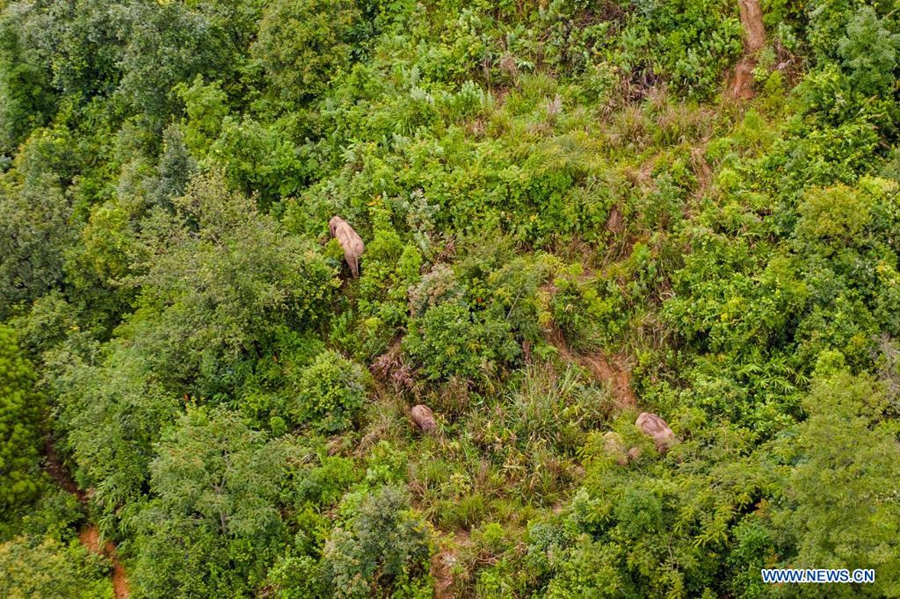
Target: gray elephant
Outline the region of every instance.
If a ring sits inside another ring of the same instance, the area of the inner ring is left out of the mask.
[[[650,413],[641,413],[637,419],[635,424],[642,432],[653,439],[657,449],[660,453],[664,453],[677,442],[676,436],[665,420],[654,414]]]
[[[359,260],[364,251],[365,247],[362,239],[359,235],[348,223],[336,215],[330,220],[329,225],[331,236],[337,239],[344,251],[344,258],[351,270],[353,277],[358,279],[359,273]]]

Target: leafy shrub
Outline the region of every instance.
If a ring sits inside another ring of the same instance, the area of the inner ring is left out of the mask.
[[[830,257],[836,250],[854,245],[865,240],[864,234],[872,220],[875,203],[881,198],[870,192],[858,192],[845,186],[838,186],[832,188],[810,191],[798,207],[799,218],[796,232],[798,240],[803,249],[816,251]]]
[[[643,74],[664,78],[694,96],[703,97],[711,93],[724,70],[731,65],[742,49],[741,36],[742,32],[739,21],[719,0],[703,1],[680,0],[675,2],[649,1],[634,2],[636,10],[630,16],[625,30],[621,35],[622,53],[614,59],[629,66],[634,80]],[[640,73],[645,69],[651,73]]]
[[[494,263],[479,263],[478,259],[463,261],[461,265],[469,282],[467,296],[487,317],[508,322],[515,338],[534,344],[540,343],[542,330],[540,313],[541,307],[538,297],[540,288],[549,277],[556,262],[551,256],[539,256],[535,259],[511,258],[504,264],[501,256],[493,258]]]
[[[75,240],[78,229],[69,224],[72,206],[50,174],[34,173],[34,178],[24,181],[22,185],[13,187],[0,182],[0,318],[10,317],[15,305],[22,302],[30,302],[53,289],[61,287],[65,252]],[[46,160],[45,151],[58,139],[47,139],[47,144],[34,143],[20,153],[20,159]],[[29,156],[33,150],[34,158]]]
[[[76,479],[83,485],[96,488],[94,500],[103,513],[113,513],[119,505],[140,501],[149,478],[149,465],[153,457],[153,446],[165,424],[170,422],[179,409],[179,398],[161,385],[147,357],[133,348],[117,344],[107,349],[102,356],[95,355],[96,345],[69,342],[46,356],[50,389],[58,402],[57,431],[64,433],[68,450],[74,462]]]
[[[428,309],[444,303],[448,304],[461,302],[465,295],[465,290],[459,282],[453,269],[446,265],[438,264],[431,271],[424,275],[418,285],[409,290],[409,306],[410,312],[413,317],[423,316]]]
[[[54,99],[50,91],[50,77],[33,48],[29,48],[22,29],[21,16],[17,18],[9,11],[3,11],[0,15],[0,153],[11,155],[22,140],[35,128],[44,124],[54,106]]]
[[[404,350],[421,366],[423,374],[431,381],[445,380],[454,375],[475,380],[485,381],[497,374],[499,367],[516,359],[521,354],[521,347],[515,342],[509,322],[485,315],[474,313],[462,303],[444,303],[428,309],[422,317],[411,321],[408,334],[403,343]]]
[[[861,6],[847,25],[846,34],[838,43],[838,53],[841,57],[844,69],[849,72],[850,84],[855,91],[866,96],[873,96],[889,92],[896,78],[894,72],[897,66],[897,53],[900,48],[900,35],[889,31],[871,6]]]
[[[430,536],[424,525],[410,510],[408,499],[403,491],[392,487],[384,487],[364,498],[344,528],[335,528],[325,548],[322,566],[327,585],[335,597],[370,597],[373,592],[399,591],[427,570],[431,553]],[[422,581],[414,586],[423,587]]]
[[[86,549],[77,544],[68,546],[50,537],[33,537],[21,536],[0,544],[0,569],[4,574],[0,579],[0,594],[11,599],[39,597],[69,597],[73,599],[94,599],[100,597],[112,597],[112,586],[106,574],[106,567],[98,557],[89,555]]]
[[[278,127],[266,126],[250,118],[246,118],[239,122],[233,118],[226,118],[221,124],[221,134],[210,149],[210,162],[220,167],[231,185],[241,190],[248,195],[253,195],[261,209],[268,210],[275,201],[299,191],[308,178],[309,172],[305,157],[289,139],[287,134]]]
[[[339,432],[351,427],[366,399],[366,377],[362,368],[357,364],[332,351],[325,351],[317,356],[313,363],[302,371],[293,390],[296,395],[295,404],[288,409],[297,422],[311,422],[315,429],[328,433]]]
[[[595,349],[602,341],[607,332],[615,334],[621,324],[617,319],[622,317],[621,293],[613,281],[605,286],[608,291],[602,294],[598,289],[603,289],[595,280],[580,278],[581,271],[580,267],[574,267],[572,274],[564,273],[553,280],[555,291],[550,299],[550,309],[553,321],[563,334],[567,342],[575,349],[584,350]]]
[[[324,317],[322,300],[334,291],[333,271],[310,242],[287,234],[271,216],[260,214],[252,200],[226,188],[219,175],[213,174],[193,180],[186,196],[178,199],[176,218],[156,213],[154,223],[145,228],[145,243],[158,254],[142,279],[141,309],[128,324],[128,330],[151,359],[160,366],[170,382],[193,381],[192,392],[209,396],[232,391],[247,375],[252,357],[275,346],[279,332],[286,326],[304,330]]]
[[[893,497],[891,481],[900,476],[900,454],[893,434],[879,426],[871,427],[871,419],[880,411],[884,398],[866,377],[854,377],[841,367],[831,372],[823,372],[814,380],[810,394],[803,403],[811,417],[798,428],[799,435],[794,446],[798,459],[785,490],[786,495],[791,501],[772,515],[772,521],[780,528],[796,538],[797,554],[782,558],[794,567],[820,567],[875,568],[879,575],[875,584],[852,590],[835,589],[834,596],[889,596],[898,592],[898,566],[900,562],[900,545],[893,531],[900,529],[900,509]],[[865,502],[856,501],[857,497],[867,497]]]
[[[42,415],[41,411],[42,403],[34,388],[36,376],[31,363],[26,360],[19,349],[15,331],[0,324],[0,515],[4,520],[16,513],[37,495],[40,478],[39,463],[39,425]]]
[[[138,531],[136,547],[138,568],[132,580],[140,593],[152,596],[168,595],[172,592],[205,596],[247,597],[263,579],[268,564],[284,540],[284,528],[278,507],[280,484],[286,475],[291,448],[284,443],[267,441],[264,434],[249,429],[237,414],[220,409],[195,408],[180,417],[175,425],[166,430],[157,449],[158,455],[151,465],[154,499],[141,510],[134,523]]]
[[[350,57],[350,34],[358,13],[353,3],[344,1],[336,2],[317,0],[276,0],[268,5],[263,14],[257,39],[252,52],[263,64],[274,89],[287,100],[301,100],[315,96],[326,86],[332,73],[347,65]]]

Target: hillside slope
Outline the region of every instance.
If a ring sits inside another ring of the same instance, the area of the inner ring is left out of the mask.
[[[696,0],[543,0],[537,3],[386,0],[0,0],[0,573],[0,596],[101,597],[900,597],[900,165],[897,90],[900,14],[881,4]],[[874,568],[875,584],[765,586],[760,568]],[[356,279],[328,222],[338,215],[366,244]],[[634,423],[642,412],[659,415],[672,429],[671,445],[657,444]],[[420,431],[410,410],[420,404],[434,411],[435,430]]]

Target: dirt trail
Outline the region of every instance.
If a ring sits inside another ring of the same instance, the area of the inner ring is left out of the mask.
[[[753,96],[753,77],[752,72],[757,63],[756,54],[765,46],[766,40],[762,11],[758,0],[739,0],[740,17],[744,33],[744,56],[735,67],[730,86],[731,95],[736,98],[746,99]]]
[[[610,384],[615,397],[616,404],[619,409],[633,408],[637,406],[637,399],[632,389],[630,372],[621,357],[611,358],[600,352],[583,355],[574,353],[569,347],[561,333],[555,331],[547,339],[559,351],[560,355],[568,361],[576,363],[588,369],[597,379]]]
[[[434,599],[451,599],[455,596],[452,591],[453,581],[453,576],[451,570],[452,566],[455,561],[455,552],[449,548],[443,548],[432,557],[431,564],[431,573],[435,580],[434,593]]]
[[[113,569],[112,580],[115,599],[127,599],[129,595],[128,581],[125,570],[117,557],[115,544],[109,539],[101,547],[99,528],[95,525],[88,524],[79,532],[79,539],[81,543],[88,551],[102,556],[110,561]],[[44,445],[46,461],[45,470],[61,488],[74,495],[83,504],[87,504],[87,496],[83,490],[79,489],[73,480],[69,476],[53,446],[52,442],[47,438]]]
[[[760,5],[759,0],[739,0],[740,16],[745,35],[745,51],[749,54],[756,53],[764,47],[766,39],[762,11]]]
[[[454,599],[455,595],[453,585],[454,581],[452,569],[458,559],[456,553],[459,547],[466,545],[469,541],[469,535],[464,529],[454,533],[450,533],[439,540],[440,546],[439,551],[432,557],[431,566],[431,572],[435,579],[434,599]]]
[[[89,525],[82,529],[79,535],[80,542],[89,551],[96,554],[102,555],[112,563],[113,567],[112,581],[114,590],[114,596],[118,599],[126,599],[129,595],[128,584],[124,568],[117,558],[115,546],[113,542],[108,540],[101,546],[99,528],[95,525]]]
[[[86,503],[87,499],[83,491],[79,489],[75,483],[68,475],[49,437],[44,440],[45,470],[58,485],[71,494],[75,495],[79,502]]]

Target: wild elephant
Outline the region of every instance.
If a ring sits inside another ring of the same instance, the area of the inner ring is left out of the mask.
[[[623,438],[617,432],[608,432],[603,435],[603,447],[606,454],[615,459],[618,464],[623,466],[628,463],[628,459],[626,451],[626,446]]]
[[[359,275],[359,260],[364,251],[365,247],[362,239],[359,235],[348,223],[336,215],[330,220],[329,225],[331,236],[337,239],[344,251],[344,258],[351,270],[352,276],[356,279]]]
[[[432,410],[426,406],[421,404],[414,406],[411,410],[411,417],[418,427],[425,433],[430,433],[436,430],[437,426]]]
[[[677,442],[676,436],[665,420],[654,414],[650,413],[641,413],[634,424],[645,434],[651,437],[654,441],[657,449],[660,453],[664,453]]]

